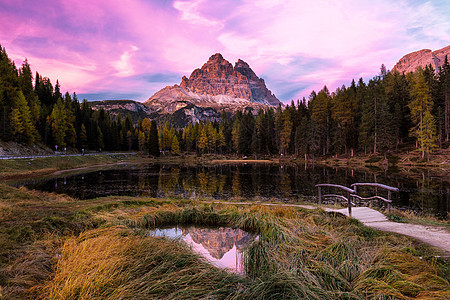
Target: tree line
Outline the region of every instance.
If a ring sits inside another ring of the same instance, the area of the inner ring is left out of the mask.
[[[16,67],[13,61],[8,57],[5,48],[0,47],[0,141],[12,141],[30,145],[37,143],[43,143],[51,148],[60,150],[66,147],[76,148],[80,150],[86,149],[99,150],[124,150],[137,149],[137,142],[139,133],[132,121],[130,116],[112,118],[109,113],[103,110],[93,110],[86,99],[79,103],[76,93],[70,94],[66,92],[63,96],[58,80],[54,86],[49,78],[41,76],[37,71],[33,78],[30,66],[26,59],[20,68]],[[156,122],[153,129],[156,130]],[[145,143],[150,144],[149,139]]]
[[[269,108],[256,112],[248,111],[233,114],[222,111],[220,121],[189,124],[183,128],[176,128],[163,118],[159,120],[140,119],[137,124],[133,124],[130,116],[111,116],[106,110],[93,110],[86,100],[79,102],[76,94],[61,93],[59,81],[53,86],[49,78],[43,77],[36,72],[34,78],[27,60],[18,69],[8,57],[4,48],[0,48],[0,140],[32,144],[41,142],[51,147],[70,147],[79,149],[138,150],[156,156],[162,153],[179,153],[185,151],[201,153],[213,153],[247,155],[295,155],[313,159],[317,156],[343,154],[352,156],[356,153],[381,153],[385,155],[406,145],[416,145],[424,157],[437,148],[447,147],[449,143],[450,97],[450,66],[447,58],[436,73],[431,65],[419,68],[413,73],[388,72],[383,64],[379,75],[365,83],[362,78],[356,83],[354,79],[348,87],[342,86],[331,93],[326,86],[318,92],[312,91],[308,99],[299,100],[283,107]]]
[[[180,131],[167,135],[170,129],[163,133],[164,140],[176,139],[182,150],[204,153],[229,153],[243,155],[300,155],[314,160],[315,156],[343,154],[353,156],[355,152],[364,153],[380,153],[386,155],[391,151],[398,151],[400,147],[413,145],[420,150],[423,158],[437,148],[449,147],[450,95],[450,67],[447,57],[437,74],[429,64],[425,69],[419,68],[413,73],[401,74],[396,71],[390,72],[382,65],[380,73],[366,83],[361,78],[357,83],[353,80],[349,87],[343,86],[330,93],[326,86],[318,92],[312,91],[307,102],[305,98],[284,107],[270,108],[258,111],[256,115],[250,112],[237,112],[233,117],[223,111],[220,122],[190,124]],[[164,150],[170,150],[170,142],[165,142]]]

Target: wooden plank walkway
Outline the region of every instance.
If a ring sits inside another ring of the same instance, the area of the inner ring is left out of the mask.
[[[389,221],[385,215],[373,209],[366,207],[352,207],[352,217],[358,220],[367,226],[375,229],[409,236],[440,249],[444,251],[446,255],[450,255],[450,233],[444,229],[438,228],[437,227],[395,222]],[[348,208],[340,209],[336,209],[324,208],[325,211],[331,211],[340,213],[344,215],[348,216]]]
[[[394,222],[389,221],[385,215],[373,209],[366,207],[352,207],[352,217],[358,220],[365,225],[372,228],[383,231],[396,233],[408,236],[438,248],[443,251],[445,256],[450,256],[450,232],[446,230],[437,227]],[[310,205],[288,204],[264,203],[258,203],[259,205],[272,206],[283,206],[298,207],[308,209],[318,209],[317,206]],[[348,217],[348,208],[338,209],[322,207],[326,212],[335,212],[340,213]],[[235,205],[254,205],[257,203],[247,202],[217,202],[213,201],[212,203],[217,203]]]

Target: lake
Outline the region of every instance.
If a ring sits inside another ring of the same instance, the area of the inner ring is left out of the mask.
[[[317,202],[317,189],[314,184],[323,183],[333,183],[348,186],[356,182],[376,182],[399,188],[400,193],[393,193],[393,207],[431,213],[446,218],[449,210],[450,187],[449,178],[434,175],[425,170],[414,169],[401,171],[373,169],[374,170],[359,171],[348,168],[336,168],[317,166],[270,164],[203,165],[192,166],[188,165],[147,163],[145,164],[131,164],[119,165],[102,170],[70,172],[51,177],[14,182],[15,186],[24,185],[30,189],[67,194],[80,199],[88,199],[112,195],[163,197],[205,198],[225,201],[231,199],[257,201],[275,200],[280,201],[303,201]]]

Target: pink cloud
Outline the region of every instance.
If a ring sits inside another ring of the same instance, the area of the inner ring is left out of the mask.
[[[278,1],[270,0],[251,1],[201,0],[153,1],[135,0],[64,1],[54,0],[43,1],[27,0],[18,1],[0,0],[0,42],[19,65],[27,57],[35,70],[55,81],[59,79],[63,89],[89,94],[102,93],[139,95],[137,100],[145,100],[160,88],[180,82],[182,75],[189,75],[192,70],[199,67],[214,53],[220,52],[232,63],[240,58],[248,62],[259,76],[264,77],[269,88],[284,101],[308,95],[313,87],[326,85],[332,90],[344,83],[349,84],[352,78],[367,78],[377,74],[382,62],[389,68],[406,53],[424,48],[438,49],[447,45],[450,38],[450,6],[434,0],[419,4],[408,0],[393,2],[389,0],[372,1],[348,0],[339,1],[323,0],[311,1],[289,0]]]

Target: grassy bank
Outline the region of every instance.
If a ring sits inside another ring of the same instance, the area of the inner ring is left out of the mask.
[[[37,192],[0,185],[0,299],[36,298],[51,299],[196,299],[203,298],[226,299],[445,299],[450,296],[448,261],[434,256],[438,253],[427,246],[405,237],[376,231],[363,226],[357,221],[318,210],[309,211],[291,207],[272,207],[207,204],[198,201],[123,197],[111,197],[79,201],[66,196]],[[249,248],[246,264],[247,276],[232,274],[211,265],[180,241],[147,235],[148,229],[167,225],[231,226],[259,234],[260,238]]]
[[[36,176],[54,173],[57,171],[66,170],[94,166],[113,164],[125,161],[135,161],[139,159],[134,156],[130,155],[103,154],[105,155],[68,156],[58,156],[27,159],[20,159],[0,160],[0,179],[16,178]]]

